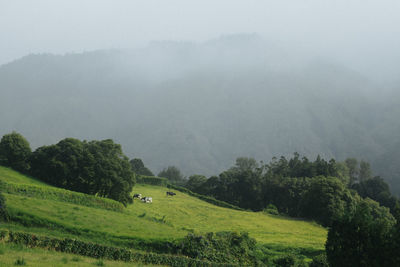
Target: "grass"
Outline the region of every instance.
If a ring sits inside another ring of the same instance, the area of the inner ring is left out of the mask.
[[[309,251],[323,250],[327,233],[326,229],[312,222],[272,215],[261,212],[240,211],[216,206],[175,190],[178,195],[171,197],[166,197],[166,191],[172,191],[166,187],[138,184],[133,189],[133,193],[140,193],[144,196],[150,196],[154,199],[152,204],[146,204],[137,200],[121,212],[90,207],[66,202],[61,199],[43,199],[33,196],[20,195],[11,193],[5,195],[10,212],[16,221],[25,221],[25,226],[13,223],[3,224],[0,228],[6,228],[12,230],[18,230],[56,237],[73,237],[88,241],[118,246],[129,246],[129,242],[136,240],[171,240],[179,239],[192,232],[199,233],[225,231],[244,231],[254,238],[267,250],[279,250],[284,251],[290,249]],[[10,183],[41,186],[47,190],[55,190],[55,188],[0,166],[0,180]]]
[[[28,266],[33,267],[50,266],[55,267],[78,266],[86,267],[103,266],[114,266],[118,267],[133,266],[155,266],[151,265],[136,264],[131,262],[129,263],[117,261],[102,260],[65,253],[56,252],[42,249],[28,248],[19,245],[0,243],[0,266]]]

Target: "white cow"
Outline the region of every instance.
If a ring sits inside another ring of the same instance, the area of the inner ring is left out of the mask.
[[[152,203],[152,197],[145,197],[141,198],[141,201],[145,203]]]

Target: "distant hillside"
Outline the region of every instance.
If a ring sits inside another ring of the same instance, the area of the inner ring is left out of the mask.
[[[66,136],[87,139],[112,138],[124,148],[126,154],[131,157],[140,157],[155,173],[169,165],[176,165],[187,175],[198,173],[208,175],[216,174],[230,166],[237,156],[251,156],[268,162],[272,156],[291,154],[295,151],[312,158],[319,154],[341,160],[347,157],[355,157],[371,161],[374,168],[394,186],[400,184],[398,157],[392,156],[393,144],[400,143],[398,132],[400,128],[398,103],[399,95],[371,82],[366,78],[342,66],[294,54],[254,35],[237,35],[224,37],[201,44],[180,42],[155,42],[142,49],[97,51],[79,54],[55,55],[30,55],[0,67],[0,135],[16,130],[21,132],[35,147],[56,142]],[[400,193],[400,185],[395,189]]]

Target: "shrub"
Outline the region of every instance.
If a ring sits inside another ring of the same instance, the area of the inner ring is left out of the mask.
[[[326,254],[324,253],[313,258],[313,260],[309,265],[309,267],[329,267],[329,265]]]
[[[188,257],[162,254],[147,253],[135,252],[127,249],[107,246],[70,239],[64,239],[52,238],[19,232],[9,232],[8,240],[13,243],[23,245],[30,247],[39,247],[53,250],[61,252],[71,253],[94,258],[101,259],[118,260],[130,262],[139,262],[143,264],[151,264],[173,266],[238,266],[235,264],[228,263],[224,264],[221,264],[208,261],[189,258]]]
[[[27,140],[21,135],[15,132],[10,133],[12,134],[7,134],[3,136],[0,142],[0,164],[14,169],[22,172],[26,172],[29,168],[28,159],[31,154],[31,149],[29,144]]]
[[[6,206],[6,200],[1,192],[0,193],[0,222],[1,220],[6,221],[10,220],[9,219],[9,217]]]
[[[279,215],[279,214],[278,210],[276,206],[272,204],[268,204],[266,208],[263,211],[266,213],[274,215]]]
[[[276,266],[283,267],[303,267],[307,266],[305,262],[302,260],[298,259],[295,255],[291,254],[288,254],[278,258],[273,261]]]
[[[21,265],[26,265],[26,263],[25,259],[21,257],[22,258],[18,258],[14,263],[14,265],[23,266]]]

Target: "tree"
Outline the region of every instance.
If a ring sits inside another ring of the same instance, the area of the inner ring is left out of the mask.
[[[376,177],[369,179],[353,185],[351,188],[357,191],[360,196],[364,198],[370,198],[378,202],[382,206],[388,207],[393,215],[395,214],[396,207],[400,205],[399,200],[391,194],[388,184],[380,177],[376,175]]]
[[[54,145],[41,147],[33,152],[30,160],[31,164],[31,175],[53,185],[75,191],[111,198],[126,204],[131,201],[130,193],[135,182],[135,177],[128,159],[122,152],[121,146],[110,140],[83,142],[77,139],[67,138]]]
[[[360,200],[354,210],[347,210],[345,214],[340,218],[334,221],[328,233],[328,238],[326,244],[326,251],[328,260],[331,266],[386,266],[398,266],[399,262],[394,265],[390,256],[392,248],[391,232],[396,221],[387,208],[379,206],[378,202],[368,199]]]
[[[30,146],[28,142],[21,134],[14,132],[10,133],[12,134],[7,134],[3,136],[0,142],[0,164],[14,169],[22,172],[26,172],[29,168],[28,159],[31,154],[31,150]]]
[[[371,172],[370,164],[367,162],[362,160],[360,163],[359,177],[359,181],[361,182],[365,181],[369,179],[371,179],[372,175],[372,170]]]
[[[202,193],[201,190],[202,185],[207,181],[207,178],[205,176],[201,175],[191,175],[186,183],[186,187],[193,192]]]
[[[338,219],[348,207],[352,205],[353,199],[349,191],[338,178],[318,176],[310,180],[311,182],[310,187],[304,194],[301,199],[300,206],[301,204],[301,216],[314,219],[324,225],[329,226],[333,220]]]
[[[357,159],[353,158],[348,158],[345,160],[345,164],[347,165],[349,172],[350,181],[350,185],[354,184],[358,179],[359,171],[358,163]]]
[[[176,183],[182,182],[184,178],[183,177],[180,171],[177,167],[173,166],[168,166],[167,168],[162,170],[158,175],[160,177],[162,177],[166,178],[170,181]]]
[[[154,176],[154,174],[146,167],[145,166],[143,162],[140,158],[135,158],[130,161],[130,163],[132,167],[132,171],[139,175],[150,176]]]

